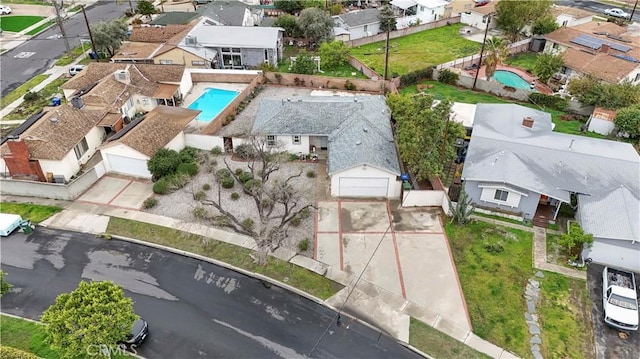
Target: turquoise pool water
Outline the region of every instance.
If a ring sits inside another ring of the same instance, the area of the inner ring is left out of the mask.
[[[197,119],[198,121],[209,122],[215,118],[222,110],[238,96],[239,92],[219,89],[215,88],[206,88],[201,96],[194,101],[188,108],[190,109],[202,111]]]
[[[512,72],[504,70],[496,70],[494,74],[494,78],[499,82],[507,86],[513,87],[517,89],[530,89],[530,83],[526,81],[518,75]]]

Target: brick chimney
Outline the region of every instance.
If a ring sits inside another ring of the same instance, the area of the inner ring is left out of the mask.
[[[21,139],[17,140],[11,140],[7,141],[10,153],[3,156],[7,167],[11,176],[14,177],[37,177],[38,181],[46,182],[46,178],[37,160],[31,160],[29,150],[24,140]]]
[[[532,128],[534,124],[534,120],[530,117],[524,117],[522,121],[522,126],[528,128]]]
[[[599,52],[600,52],[608,54],[610,50],[610,46],[606,44],[602,44],[599,50]]]

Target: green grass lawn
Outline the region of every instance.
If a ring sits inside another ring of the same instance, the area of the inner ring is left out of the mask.
[[[47,75],[41,74],[35,76],[23,84],[0,99],[0,108],[3,108],[10,104],[16,100],[24,96],[24,94],[43,81],[49,76]]]
[[[14,32],[19,32],[39,22],[44,18],[40,16],[2,16],[0,19],[0,27],[3,31]]]
[[[459,35],[460,23],[424,31],[390,40],[389,68],[387,73],[400,75],[422,68],[447,62],[480,52],[481,44],[466,39]],[[351,54],[378,73],[382,73],[384,69],[384,41],[351,48]]]
[[[38,99],[31,101],[26,101],[2,119],[7,120],[25,120],[34,114],[41,110],[51,102],[51,98],[55,93],[63,94],[63,90],[59,87],[69,79],[63,78],[58,78],[46,86],[40,91],[38,93]],[[65,102],[63,97],[62,102]]]
[[[28,35],[32,36],[36,35],[41,32],[48,28],[54,24],[55,24],[55,20],[50,20],[41,25],[40,25],[26,33]]]
[[[20,203],[6,202],[0,202],[0,212],[5,213],[9,213],[21,215],[23,219],[29,219],[32,223],[36,224],[41,222],[63,209],[59,207],[42,205]]]
[[[526,70],[531,71],[532,73],[537,56],[537,54],[535,53],[524,52],[508,58],[505,61],[506,64]]]
[[[328,69],[321,68],[322,72],[313,74],[317,76],[334,77],[350,78],[359,79],[369,79],[349,64],[344,65]],[[280,61],[277,68],[277,71],[283,73],[290,73],[289,69],[289,65],[290,61],[287,59]]]
[[[50,1],[42,0],[3,0],[2,3],[5,4],[25,4],[36,5],[49,6],[53,6],[53,5]]]
[[[435,358],[452,358],[481,359],[490,358],[490,357],[471,348],[453,338],[414,318],[410,318],[410,323],[409,344]]]
[[[284,261],[270,257],[268,265],[264,267],[256,265],[250,255],[252,251],[238,246],[188,233],[174,229],[130,220],[111,217],[106,233],[138,239],[187,251],[222,261],[249,271],[256,272],[275,279],[302,290],[320,298],[326,299],[338,292],[342,286],[318,274]]]
[[[487,218],[499,221],[515,224],[529,227],[533,227],[532,223],[527,225],[520,221],[504,217],[477,212],[472,213],[478,216]]]
[[[76,59],[84,53],[84,51],[90,50],[89,49],[89,47],[82,45],[72,49],[71,54],[72,52],[72,56],[70,57],[65,54],[55,63],[55,66],[65,66],[70,64]]]

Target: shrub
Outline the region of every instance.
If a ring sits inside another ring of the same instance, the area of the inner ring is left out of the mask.
[[[185,174],[191,176],[191,177],[195,176],[198,172],[198,167],[196,163],[191,162],[189,163],[182,163],[178,165],[177,169],[177,173]]]
[[[400,87],[404,87],[416,84],[422,81],[427,79],[431,79],[433,75],[433,67],[428,67],[426,68],[417,70],[406,74],[401,77],[400,82]]]
[[[143,208],[146,209],[152,208],[156,206],[158,201],[157,202],[157,198],[153,197],[148,197],[143,203]]]
[[[301,219],[305,219],[310,217],[311,213],[310,209],[307,207],[308,208],[304,208],[298,215]]]
[[[345,90],[352,91],[358,90],[357,89],[356,85],[351,82],[352,81],[347,80],[344,85]]]
[[[316,172],[312,170],[310,170],[306,172],[306,176],[309,178],[315,178],[316,176]]]
[[[29,91],[23,96],[24,101],[31,101],[35,100],[39,97],[37,93]]]
[[[561,111],[565,111],[568,107],[568,102],[566,99],[556,96],[548,95],[534,92],[529,95],[529,101],[537,105],[542,106]]]
[[[238,176],[239,181],[244,184],[245,183],[250,180],[254,178],[252,174],[251,173],[246,171],[242,171]]]
[[[194,200],[199,201],[205,199],[207,196],[205,192],[203,191],[199,191],[193,194],[193,196]]]
[[[233,188],[235,181],[232,177],[225,177],[219,180],[220,184],[223,188],[228,189]]]
[[[232,175],[229,169],[225,168],[221,168],[223,169],[219,169],[216,173],[216,177],[219,181],[225,178],[232,178]]]
[[[177,152],[173,150],[163,148],[154,154],[154,155],[147,163],[148,169],[154,177],[161,178],[175,173],[178,167],[182,161],[181,155]]]
[[[262,184],[261,183],[259,180],[255,179],[251,179],[244,183],[244,184],[243,188],[245,192],[250,194],[251,193],[254,191],[254,188],[258,187]]]
[[[439,72],[438,77],[438,81],[445,84],[454,85],[460,76],[456,73],[448,69],[444,69]]]
[[[252,229],[254,226],[254,221],[250,218],[246,218],[246,219],[242,221],[242,225],[246,228],[248,229]]]
[[[231,196],[230,196],[232,200],[238,200],[240,197],[239,193],[235,192],[231,193]]]
[[[266,198],[261,201],[261,206],[266,209],[267,208],[268,208],[272,205],[272,201],[270,199]]]
[[[196,162],[195,161],[195,160],[198,155],[198,151],[196,148],[190,147],[186,147],[180,151],[181,162],[186,163]]]
[[[17,349],[12,347],[1,345],[0,348],[0,358],[11,359],[38,359],[39,357],[28,352]]]
[[[181,173],[176,173],[172,175],[167,177],[168,185],[169,185],[168,190],[170,191],[174,191],[183,187],[191,180],[191,176],[187,174]]]
[[[214,146],[210,151],[211,154],[215,155],[219,155],[223,153],[223,151],[221,147],[219,146]]]
[[[309,249],[309,244],[310,242],[308,238],[305,238],[298,243],[298,247],[301,252],[303,252]]]
[[[301,220],[299,216],[296,216],[292,218],[289,223],[293,226],[296,227],[297,227],[301,224]]]
[[[248,143],[245,143],[238,146],[234,149],[234,154],[243,159],[251,159],[255,157],[255,151],[252,145]]]
[[[167,193],[169,185],[168,180],[165,178],[160,178],[159,180],[155,182],[152,189],[154,193],[163,195]]]
[[[202,206],[198,206],[194,208],[192,212],[193,216],[198,219],[204,219],[208,218],[208,211]]]
[[[238,175],[242,174],[243,170],[241,168],[237,168],[236,170],[235,168],[235,172],[234,170],[236,176],[240,176]]]

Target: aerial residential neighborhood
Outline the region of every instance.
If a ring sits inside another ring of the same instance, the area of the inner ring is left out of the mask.
[[[636,0],[591,1],[511,0],[227,0],[117,1],[3,0],[0,4],[0,143],[0,356],[10,358],[115,357],[172,358],[202,357],[467,358],[637,358],[640,342],[638,301],[640,280],[640,9]]]

